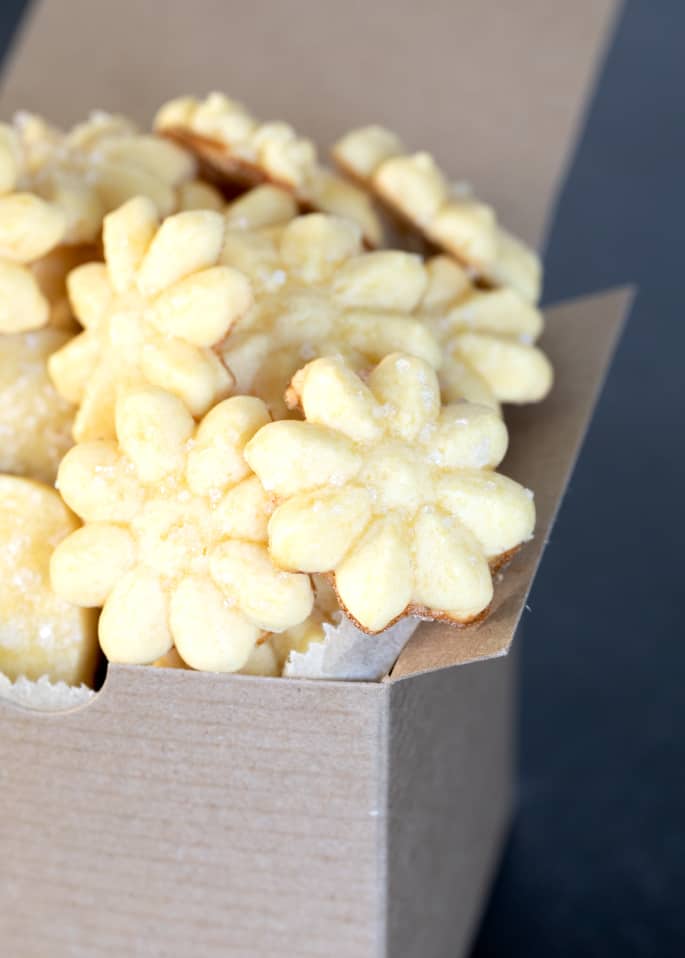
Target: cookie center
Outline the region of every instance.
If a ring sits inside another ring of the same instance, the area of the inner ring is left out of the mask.
[[[213,523],[209,505],[199,497],[195,497],[185,489],[181,489],[168,499],[154,499],[146,504],[141,513],[133,522],[133,531],[138,543],[140,561],[166,578],[175,579],[190,573],[204,574],[208,567],[208,552],[213,542]]]
[[[371,492],[374,502],[375,512],[385,512],[391,510],[402,510],[414,514],[422,504],[432,500],[432,485],[429,470],[417,455],[417,452],[404,443],[395,441],[388,441],[377,446],[367,459],[360,476],[361,481]]]

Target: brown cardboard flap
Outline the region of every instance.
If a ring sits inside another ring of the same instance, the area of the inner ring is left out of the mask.
[[[182,93],[220,89],[245,102],[263,118],[286,118],[325,148],[350,127],[377,121],[397,130],[411,148],[432,151],[450,176],[471,181],[480,195],[495,205],[503,223],[533,242],[539,241],[617,5],[613,0],[576,0],[572,3],[526,0],[510,3],[488,0],[432,0],[427,5],[411,0],[354,1],[338,4],[309,0],[190,0],[148,4],[133,0],[43,0],[35,4],[6,68],[0,106],[4,118],[20,108],[42,113],[55,122],[75,122],[95,107],[128,113],[147,124],[162,101]]]
[[[510,432],[510,449],[500,470],[533,490],[536,495],[537,522],[534,540],[526,544],[507,569],[496,588],[492,613],[483,624],[457,631],[441,623],[427,623],[421,626],[407,644],[392,672],[391,681],[411,675],[505,654],[513,639],[544,548],[561,501],[633,296],[633,289],[624,288],[559,306],[546,311],[547,328],[541,342],[554,364],[556,379],[551,396],[541,404],[509,409],[506,416]]]

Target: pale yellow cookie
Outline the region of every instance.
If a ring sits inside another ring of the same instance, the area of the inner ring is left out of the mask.
[[[263,640],[262,642],[255,646],[246,663],[238,674],[267,677],[278,677],[281,673],[281,667],[276,653],[274,649],[271,636]]]
[[[419,356],[439,368],[443,354],[426,324],[410,314],[417,309],[428,286],[428,275],[420,257],[400,251],[363,251],[360,229],[348,220],[323,214],[310,214],[296,218],[283,227],[259,231],[233,232],[227,235],[221,260],[249,276],[254,292],[254,304],[221,346],[221,354],[236,379],[235,392],[255,394],[266,401],[275,419],[288,415],[283,396],[293,374],[307,361],[321,355],[340,354],[358,370],[368,369],[390,352],[401,350]]]
[[[244,666],[238,670],[239,674],[270,676],[280,676],[292,650],[304,654],[312,644],[323,641],[325,637],[324,623],[333,623],[335,613],[340,611],[335,592],[323,576],[312,576],[312,583],[314,590],[314,605],[310,614],[302,623],[281,632],[271,633],[259,641],[252,651]],[[191,668],[181,657],[174,646],[170,651],[151,664],[155,667],[177,669],[187,669]]]
[[[50,355],[70,340],[66,332],[48,327],[40,330],[0,337],[0,472],[11,473],[53,483],[62,457],[72,444],[73,406],[57,393],[48,375],[47,362]]]
[[[300,137],[290,125],[281,122],[263,123],[252,116],[243,105],[219,93],[212,93],[202,101],[188,96],[170,101],[159,110],[154,125],[160,133],[194,153],[210,176],[227,186],[240,190],[266,182],[284,187],[294,194],[303,210],[317,210],[350,218],[359,225],[369,246],[376,247],[382,243],[382,229],[368,196],[361,190],[337,176],[320,164],[314,144],[310,140]]]
[[[79,608],[52,593],[49,578],[49,561],[52,550],[80,525],[53,489],[28,479],[0,475],[0,671],[13,680],[21,676],[34,680],[47,675],[52,682],[62,681],[70,685],[92,684],[98,656],[95,615],[92,611]]]
[[[220,262],[226,229],[225,215],[211,210],[188,211],[172,215],[160,225],[153,202],[142,197],[131,200],[106,217],[103,230],[105,262],[85,265],[71,273],[68,281],[71,303],[84,331],[51,357],[48,369],[61,396],[78,405],[73,434],[77,440],[114,437],[114,405],[119,391],[148,381],[179,396],[194,416],[198,418],[229,393],[234,380],[214,349],[234,323],[247,312],[252,300],[250,284],[243,275]]]
[[[54,203],[46,200],[23,188],[20,183],[21,157],[11,128],[0,125],[0,334],[11,334],[39,328],[47,324],[50,317],[50,304],[30,266],[57,248],[64,240],[67,229],[67,220],[62,210]]]
[[[83,264],[102,260],[102,252],[99,244],[82,244],[78,245],[61,245],[32,264],[30,269],[37,282],[39,287],[49,306],[49,326],[70,331],[74,333],[80,331],[80,325],[74,316],[67,290],[67,279],[70,272]]]
[[[311,644],[324,641],[324,623],[332,623],[336,612],[340,612],[335,592],[324,576],[312,576],[312,584],[314,591],[314,605],[310,614],[302,623],[281,632],[271,633],[257,643],[239,674],[270,676],[280,676],[291,651],[305,653]],[[174,646],[170,651],[151,664],[156,667],[178,669],[191,669],[182,658]]]
[[[242,669],[238,670],[238,674],[266,676],[273,677],[281,674],[281,667],[269,637],[266,638],[254,647]],[[183,660],[175,647],[151,664],[155,667],[171,669],[191,670],[190,666]]]
[[[197,165],[191,154],[174,144],[150,134],[140,133],[129,119],[95,110],[87,120],[64,132],[48,125],[41,117],[25,113],[17,114],[12,127],[4,127],[14,138],[20,160],[19,179],[29,189],[58,206],[66,218],[65,243],[93,243],[99,236],[104,216],[134,196],[145,196],[153,202],[160,216],[167,216],[181,207],[185,187],[194,180]]]
[[[225,211],[227,228],[231,230],[253,230],[269,227],[283,225],[295,218],[298,212],[297,205],[290,191],[265,183],[248,191],[227,205]]]
[[[177,190],[178,201],[177,206],[177,212],[200,209],[208,209],[222,212],[226,205],[222,193],[212,185],[200,179],[195,179],[181,184]]]
[[[443,249],[468,268],[481,280],[491,286],[512,286],[527,302],[538,302],[541,285],[541,264],[535,253],[498,223],[493,209],[475,198],[464,184],[452,185],[428,153],[409,154],[397,136],[382,127],[372,126],[351,131],[333,147],[333,156],[339,167],[375,195],[395,214],[421,232],[428,241]]]
[[[417,312],[431,330],[444,351],[440,375],[443,398],[447,401],[463,398],[495,407],[500,403],[528,403],[542,400],[552,387],[553,375],[551,363],[535,343],[543,330],[544,322],[541,312],[511,288],[484,290],[475,288],[466,270],[449,257],[437,256],[425,262],[429,282]]]
[[[284,570],[331,574],[343,610],[364,632],[378,633],[408,614],[465,624],[485,615],[493,595],[491,571],[532,535],[535,516],[532,493],[493,470],[505,454],[508,433],[500,417],[487,407],[462,402],[441,407],[437,373],[423,360],[402,353],[385,357],[364,382],[339,359],[321,358],[305,366],[294,378],[291,390],[300,402],[306,422],[282,421],[265,425],[246,446],[245,457],[278,505],[269,521],[269,549],[274,561]]]
[[[142,195],[153,201],[160,215],[168,215],[180,206],[179,187],[191,180],[197,167],[192,156],[177,146],[152,135],[142,135],[125,119],[98,112],[66,134],[51,126],[38,116],[19,112],[11,125],[0,123],[0,333],[14,333],[42,327],[50,321],[60,326],[70,318],[62,290],[66,269],[77,264],[60,261],[59,250],[65,246],[90,247],[99,240],[104,215],[131,197]],[[41,261],[50,255],[52,260],[42,266]],[[81,250],[80,261],[86,261]]]
[[[205,209],[212,209],[225,214],[226,228],[230,230],[251,230],[284,224],[295,217],[298,212],[298,206],[291,192],[281,187],[265,184],[253,188],[227,203],[220,192],[211,185],[199,180],[188,183],[180,189],[180,210]]]
[[[64,598],[87,607],[104,606],[99,623],[100,643],[110,661],[138,664],[153,663],[175,647],[182,660],[193,668],[214,671],[238,671],[246,666],[258,642],[269,632],[285,630],[304,621],[311,612],[313,599],[309,577],[280,571],[271,561],[266,545],[270,500],[242,457],[245,444],[269,419],[265,405],[254,397],[234,397],[216,405],[197,426],[181,399],[149,385],[119,394],[115,412],[117,440],[84,442],[69,450],[60,467],[57,484],[64,499],[86,523],[55,550],[51,566],[53,588]]]

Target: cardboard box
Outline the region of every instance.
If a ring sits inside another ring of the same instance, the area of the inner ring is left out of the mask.
[[[558,371],[554,392],[544,404],[508,412],[512,446],[502,470],[537,491],[537,537],[516,557],[496,592],[493,614],[484,624],[461,632],[430,624],[419,629],[384,682],[374,683],[290,681],[115,666],[92,704],[66,713],[42,715],[0,703],[0,941],[6,958],[413,958],[454,958],[467,948],[499,850],[510,810],[514,668],[510,647],[540,556],[596,399],[631,295],[624,289],[549,310],[544,344]],[[398,129],[410,145],[430,147],[449,171],[468,179],[497,206],[503,222],[533,242],[539,241],[615,8],[608,0],[560,4],[531,0],[514,4],[403,1],[335,6],[307,0],[242,4],[203,0],[144,6],[133,1],[46,0],[35,6],[9,63],[0,104],[3,116],[24,107],[64,122],[79,119],[91,106],[124,110],[147,122],[158,103],[181,92],[224,88],[266,116],[285,116],[325,146],[346,128],[376,119]]]

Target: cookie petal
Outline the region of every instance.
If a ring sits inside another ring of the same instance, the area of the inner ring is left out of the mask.
[[[351,256],[361,252],[361,232],[358,226],[347,219],[321,214],[312,214],[295,218],[283,231],[280,246],[281,254],[286,267],[294,271],[307,282],[317,282],[330,276],[337,267]]]
[[[138,475],[144,483],[156,482],[171,474],[179,473],[185,465],[186,446],[194,431],[195,426],[192,417],[180,399],[162,390],[150,387],[130,391],[121,395],[116,404],[116,430],[120,445],[125,455],[135,464]]]
[[[205,579],[190,577],[183,580],[172,593],[170,607],[170,624],[176,648],[184,662],[192,668],[220,672],[234,672],[244,667],[249,659],[261,634],[260,629],[246,619],[237,609],[230,607],[223,595],[212,583]]]
[[[60,395],[71,402],[78,403],[82,401],[88,381],[92,376],[97,365],[100,354],[99,344],[95,338],[84,333],[80,333],[51,355],[48,361],[48,367],[51,379]]]
[[[258,432],[245,448],[245,457],[250,466],[259,477],[265,489],[280,497],[286,497],[302,491],[329,485],[342,485],[351,479],[359,469],[362,459],[351,442],[344,436],[324,426],[308,423],[289,421],[282,421],[268,424]]]
[[[0,197],[0,256],[14,263],[29,263],[40,258],[54,248],[62,241],[66,228],[66,220],[60,209],[55,204],[49,203],[32,193],[14,193]]]
[[[339,318],[336,331],[342,342],[346,342],[363,356],[372,364],[380,361],[390,353],[399,352],[408,353],[424,360],[436,369],[442,364],[442,350],[428,327],[421,322],[406,315],[384,312],[348,311]]]
[[[432,367],[414,356],[398,353],[387,356],[382,360],[369,376],[368,384],[379,403],[385,407],[390,432],[410,442],[416,438],[424,426],[437,418],[440,411],[440,393],[437,377]]]
[[[457,521],[447,514],[435,509],[423,509],[414,523],[414,536],[416,573],[414,603],[439,616],[445,615],[459,622],[468,622],[486,609],[492,598],[492,580],[490,570],[477,540]]]
[[[223,265],[205,269],[181,280],[165,290],[158,296],[146,313],[146,318],[161,332],[170,336],[177,336],[194,345],[209,347],[220,341],[247,310],[252,302],[252,294],[248,280],[239,272]]]
[[[141,371],[147,381],[177,395],[195,417],[202,416],[218,401],[229,394],[233,381],[232,376],[216,354],[209,350],[200,348],[178,339],[161,337],[155,338],[149,337],[142,350]]]
[[[309,363],[293,377],[291,389],[301,405],[308,422],[324,425],[337,430],[355,441],[372,441],[380,438],[382,430],[378,420],[382,413],[372,393],[362,381],[342,360],[334,358],[322,358]]]
[[[75,604],[86,607],[101,607],[118,582],[134,565],[136,558],[136,547],[132,536],[120,526],[104,523],[92,523],[77,530],[60,543],[52,554],[50,568],[52,587],[57,594]]]
[[[93,441],[79,444],[67,452],[58,471],[57,486],[64,500],[74,512],[87,522],[128,522],[139,512],[144,500],[144,493],[136,478],[129,472],[126,461],[120,454],[115,442],[107,441]]]
[[[344,610],[365,630],[373,633],[381,631],[403,614],[412,600],[413,586],[412,564],[406,534],[401,520],[393,515],[376,519],[368,528],[362,538],[336,571],[336,588]]]
[[[226,492],[214,509],[214,521],[223,537],[258,543],[263,543],[267,537],[268,522],[272,509],[271,503],[261,484],[256,476],[250,476]]]
[[[338,302],[344,306],[389,311],[413,312],[427,288],[427,276],[421,259],[418,255],[392,250],[369,253],[351,258],[337,270],[332,286],[333,293]]]
[[[102,648],[109,661],[132,664],[149,664],[169,651],[173,643],[168,620],[169,607],[168,598],[157,576],[142,568],[136,568],[121,579],[110,594],[101,613],[98,631]]]
[[[152,297],[198,270],[212,266],[217,262],[222,248],[225,228],[223,216],[215,211],[207,210],[196,210],[179,213],[166,219],[158,229],[138,269],[136,283],[140,292],[147,297]]]
[[[495,411],[485,406],[463,402],[443,407],[433,429],[426,429],[426,445],[431,449],[427,457],[439,467],[454,469],[470,469],[491,468],[497,466],[505,456],[508,443],[508,432],[502,419]]]
[[[22,265],[0,260],[0,334],[16,333],[41,328],[47,324],[50,313],[49,303],[43,294],[36,279],[29,269]]]
[[[439,374],[442,395],[445,402],[450,403],[463,400],[487,406],[499,412],[499,403],[494,393],[486,380],[459,354],[457,349],[448,347],[444,355]]]
[[[304,493],[290,499],[276,510],[269,523],[269,548],[274,561],[284,569],[306,572],[325,572],[335,570],[371,520],[371,498],[366,490],[353,486],[345,489],[329,492]]]
[[[154,202],[143,196],[133,198],[105,217],[103,223],[103,243],[108,272],[112,286],[117,293],[124,293],[133,286],[137,272],[146,254],[158,227],[158,216]]]
[[[243,455],[244,447],[260,428],[271,421],[266,408],[261,399],[245,396],[238,396],[223,401],[208,413],[199,426],[188,454],[186,477],[192,491],[199,495],[216,495],[216,491],[225,489],[239,482],[249,475],[249,468]]]
[[[521,403],[539,401],[548,393],[552,385],[553,375],[551,364],[542,351],[532,346],[478,333],[463,333],[454,340],[453,348],[457,355],[467,361],[487,383],[500,402]]]
[[[265,547],[257,544],[229,540],[218,545],[210,557],[210,571],[214,581],[224,594],[250,621],[264,631],[282,631],[304,621],[312,610],[313,594],[308,576],[293,574],[281,571],[274,566]]]
[[[535,521],[535,511],[532,493],[511,479],[494,472],[464,470],[457,473],[444,475],[437,483],[437,500],[444,509],[459,520],[475,537],[488,558],[493,558],[506,553],[531,537]]]
[[[544,322],[542,315],[538,309],[519,295],[515,290],[507,288],[493,290],[472,292],[463,302],[452,307],[445,317],[445,331],[467,331],[492,333],[513,337],[525,337],[528,342],[532,342],[541,334]]]

